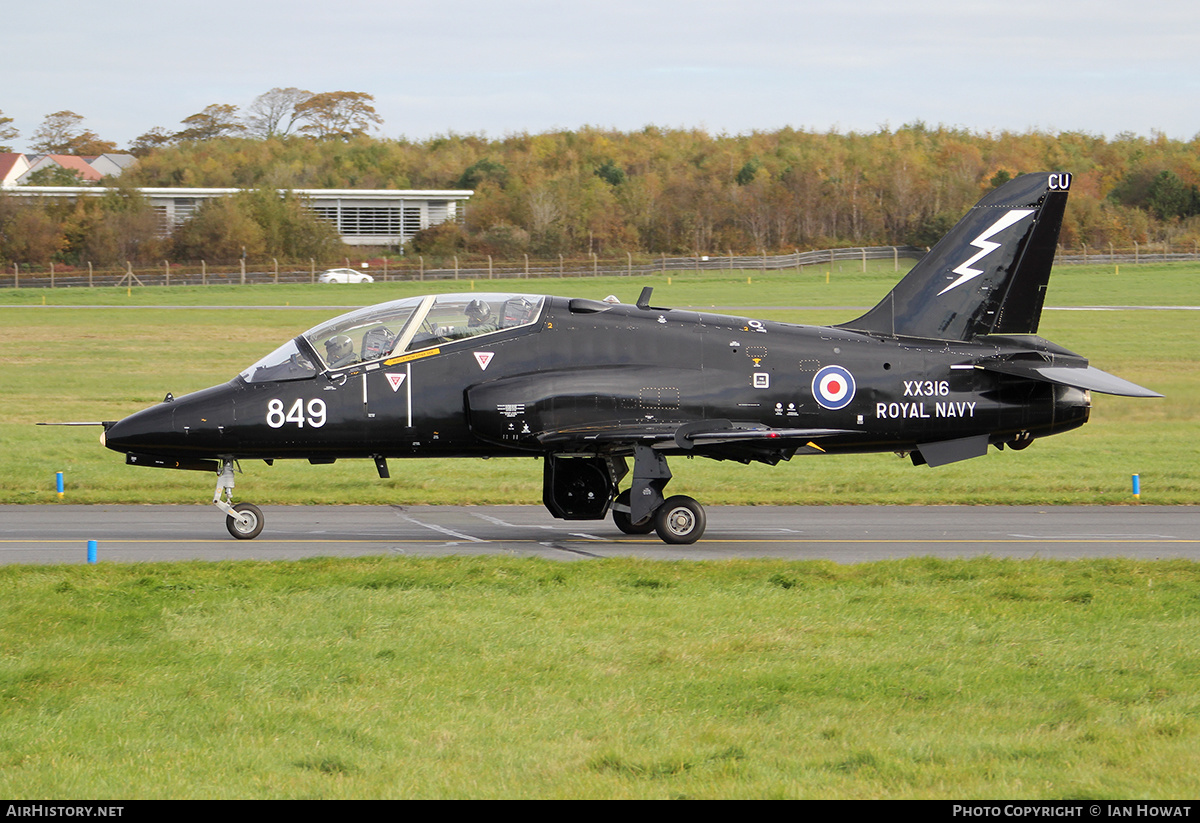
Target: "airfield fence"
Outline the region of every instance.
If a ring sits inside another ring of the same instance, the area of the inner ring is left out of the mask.
[[[491,258],[441,259],[434,264],[417,255],[398,262],[384,259],[365,269],[344,260],[334,264],[310,262],[303,267],[271,261],[209,268],[204,262],[182,263],[163,261],[155,266],[105,268],[53,265],[32,267],[9,263],[0,274],[0,288],[30,287],[35,288],[108,287],[284,283],[314,282],[326,268],[345,267],[368,273],[378,281],[528,279],[551,277],[645,276],[653,274],[726,271],[780,271],[855,265],[865,272],[869,261],[890,261],[898,272],[900,259],[920,260],[929,250],[911,246],[878,246],[803,251],[774,255],[709,255],[639,258],[627,253],[623,259],[598,257],[533,261],[494,263]],[[1173,251],[1166,244],[1125,249],[1058,250],[1056,264],[1136,264],[1156,262],[1200,260],[1200,249],[1194,246],[1191,252]]]

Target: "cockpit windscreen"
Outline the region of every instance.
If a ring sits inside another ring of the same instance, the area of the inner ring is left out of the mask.
[[[442,345],[473,337],[533,324],[537,321],[545,298],[541,296],[499,293],[471,293],[407,298],[354,311],[315,327],[261,360],[241,374],[250,383],[272,380],[294,380],[312,376],[322,369],[336,369]],[[315,364],[302,351],[310,348],[322,362]],[[301,338],[307,345],[298,347]]]

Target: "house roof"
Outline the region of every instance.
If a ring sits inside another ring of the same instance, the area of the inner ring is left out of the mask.
[[[97,182],[103,179],[103,175],[89,164],[85,158],[71,155],[45,155],[32,165],[31,172],[46,166],[48,162],[52,162],[64,168],[74,171],[81,180],[89,182]]]
[[[0,153],[0,186],[10,186],[15,185],[17,179],[29,169],[29,164],[24,154],[16,153]]]
[[[0,153],[0,186],[9,187],[23,184],[29,174],[52,164],[74,171],[82,183],[96,183],[107,176],[116,176],[121,174],[123,170],[137,162],[133,155],[113,153],[88,157],[65,155],[27,155],[19,153]]]
[[[93,168],[103,175],[119,175],[127,168],[136,163],[137,158],[129,154],[119,154],[112,153],[91,157],[84,158]]]

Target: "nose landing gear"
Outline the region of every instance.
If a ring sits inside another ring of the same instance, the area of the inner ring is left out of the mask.
[[[241,503],[232,507],[235,513],[228,515],[226,519],[227,529],[232,536],[239,539],[252,539],[261,533],[264,523],[263,516],[260,509],[253,504]]]
[[[261,511],[257,506],[248,503],[232,504],[234,481],[234,462],[232,458],[222,458],[222,468],[219,474],[212,503],[227,514],[226,523],[227,529],[232,536],[238,539],[253,539],[261,533],[264,525],[264,519]]]

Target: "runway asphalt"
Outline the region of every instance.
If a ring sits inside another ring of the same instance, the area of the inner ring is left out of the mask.
[[[265,530],[255,541],[235,540],[227,534],[224,515],[212,506],[126,505],[0,505],[0,564],[85,563],[88,540],[97,540],[99,560],[119,562],[246,559],[273,560],[313,557],[394,554],[421,556],[500,554],[568,560],[623,556],[679,560],[715,560],[735,558],[819,559],[849,563],[916,556],[1046,558],[1120,557],[1143,559],[1176,558],[1200,560],[1200,506],[945,506],[707,507],[708,529],[701,541],[691,546],[668,546],[653,536],[625,536],[607,521],[558,521],[539,506],[264,506]]]

